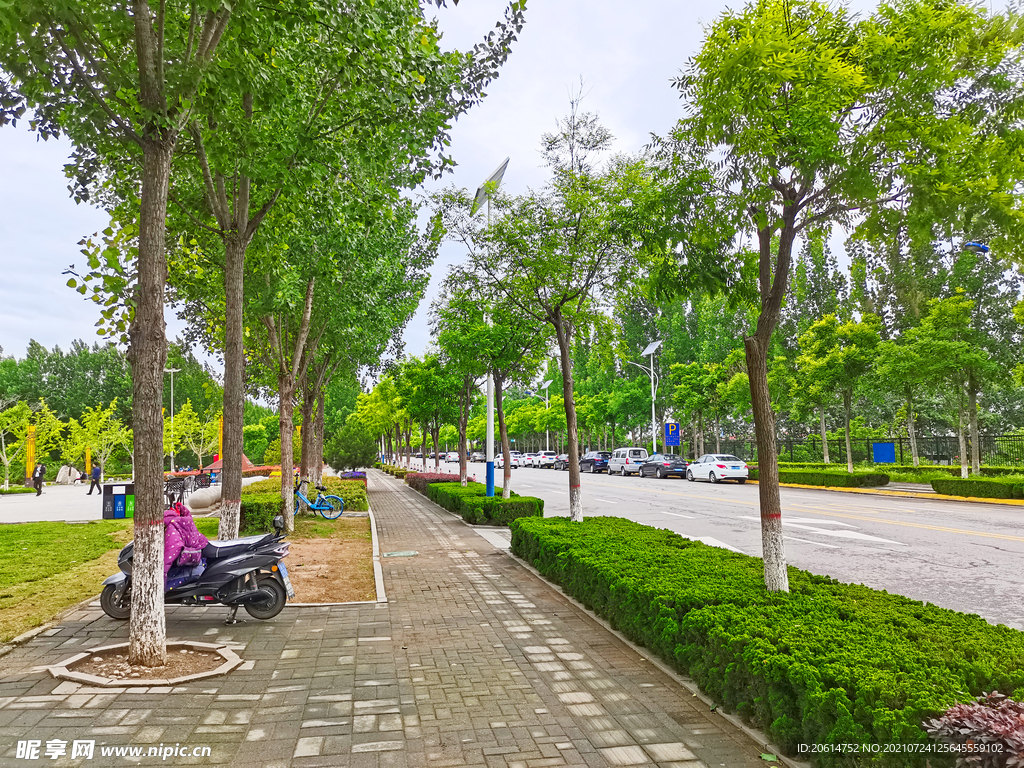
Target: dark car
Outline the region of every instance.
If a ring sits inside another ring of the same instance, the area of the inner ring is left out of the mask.
[[[553,470],[568,470],[568,454],[560,454],[556,456],[553,465]]]
[[[590,451],[580,461],[580,471],[593,473],[606,472],[608,468],[608,460],[611,456],[611,453],[606,451]]]
[[[640,467],[639,473],[641,477],[650,476],[656,476],[660,478],[675,476],[682,478],[686,476],[688,462],[680,456],[668,454],[653,454]]]

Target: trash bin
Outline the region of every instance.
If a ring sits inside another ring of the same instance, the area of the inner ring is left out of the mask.
[[[130,519],[134,517],[135,498],[134,491],[134,483],[126,484],[105,484],[103,488],[103,496],[102,519]]]

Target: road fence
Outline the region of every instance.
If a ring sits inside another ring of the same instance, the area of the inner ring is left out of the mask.
[[[1024,464],[1024,434],[1011,435],[980,435],[981,464],[998,465]],[[909,437],[892,438],[851,438],[851,446],[854,462],[873,462],[879,444],[892,444],[897,464],[912,464],[912,454]],[[917,436],[918,455],[931,463],[942,465],[960,465],[959,437],[948,436]],[[822,439],[816,435],[803,438],[782,437],[777,441],[780,461],[801,462],[823,462]],[[757,443],[751,438],[729,438],[721,440],[721,452],[733,454],[748,461],[757,461]],[[847,459],[845,438],[828,439],[829,459],[835,463],[845,463]],[[705,450],[713,450],[714,440],[705,442]],[[967,456],[971,456],[971,440],[967,438]]]

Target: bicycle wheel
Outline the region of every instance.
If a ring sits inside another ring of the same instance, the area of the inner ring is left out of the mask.
[[[325,508],[321,507],[320,514],[327,519],[335,519],[343,514],[344,508],[344,503],[341,497],[333,496],[325,496],[318,500],[318,506],[327,504],[330,508]]]

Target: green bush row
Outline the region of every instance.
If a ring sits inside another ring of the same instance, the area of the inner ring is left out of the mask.
[[[32,493],[36,493],[36,489],[33,487],[27,487],[13,484],[6,490],[0,487],[0,495],[7,494],[14,495],[12,494]]]
[[[340,496],[344,500],[345,512],[365,511],[369,510],[366,487],[361,480],[344,480],[335,477],[325,476],[320,483],[327,489],[327,494]],[[246,494],[280,493],[280,478],[275,478],[255,482],[243,487],[243,501]],[[303,492],[311,501],[315,500],[317,492],[315,488],[308,484]]]
[[[269,532],[273,530],[273,518],[283,512],[283,501],[278,490],[277,492],[243,493],[241,497],[241,505],[239,531],[241,536],[255,535]]]
[[[1024,697],[1024,633],[971,616],[789,567],[790,594],[765,591],[762,560],[688,540],[672,532],[643,526],[620,518],[591,518],[576,524],[565,518],[526,518],[512,522],[512,551],[628,636],[658,654],[678,670],[693,677],[708,695],[763,730],[790,755],[799,744],[927,744],[921,721],[994,688],[1018,698]],[[883,752],[857,763],[843,753],[818,755],[817,764],[825,768],[860,765],[906,768],[925,766],[928,755]]]
[[[443,482],[427,484],[427,495],[430,500],[459,515],[470,524],[508,525],[514,520],[522,517],[543,516],[544,500],[534,497],[524,497],[512,492],[510,498],[506,500],[498,496],[486,497],[486,486],[472,481],[465,486],[455,483]]]
[[[883,470],[907,474],[933,475],[939,473],[947,474],[953,477],[959,478],[961,471],[960,466],[937,465],[923,465],[919,466],[894,464],[872,465],[862,464],[856,467],[862,470],[869,469],[873,471]],[[1020,475],[1024,475],[1024,466],[985,466],[980,467],[980,474],[984,477],[996,477]],[[841,470],[844,464],[834,462],[829,464],[805,462],[781,462],[777,463],[781,469],[812,469],[819,470],[824,469]],[[758,465],[755,461],[748,464],[752,470]]]
[[[931,484],[936,493],[954,496],[981,498],[1016,499],[1024,499],[1024,476],[988,478],[945,478],[932,480]]]
[[[890,480],[887,474],[876,472],[856,472],[852,474],[845,471],[807,470],[801,470],[779,469],[779,483],[786,483],[827,487],[877,487],[887,485]],[[749,469],[750,480],[758,480],[758,472],[756,468]]]

